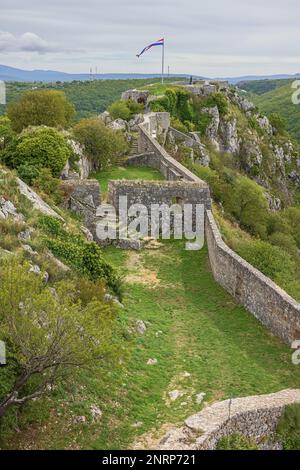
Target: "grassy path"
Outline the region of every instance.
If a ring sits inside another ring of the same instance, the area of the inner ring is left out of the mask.
[[[181,425],[185,418],[201,409],[202,405],[197,404],[195,395],[204,392],[207,402],[230,397],[271,392],[290,387],[300,387],[299,367],[291,364],[291,351],[276,339],[214,282],[209,268],[206,248],[199,252],[186,252],[182,242],[166,242],[158,249],[139,252],[126,252],[116,249],[107,249],[106,256],[115,266],[121,266],[127,280],[122,319],[132,327],[139,318],[147,324],[147,330],[144,335],[129,334],[132,342],[128,356],[122,369],[113,369],[92,377],[88,372],[82,373],[81,386],[74,382],[73,390],[63,391],[59,390],[55,399],[49,404],[49,415],[40,426],[31,426],[11,442],[11,447],[122,449],[130,447],[151,447],[156,437],[173,425]],[[96,423],[89,417],[91,403],[97,403],[103,413],[101,420]],[[88,416],[86,424],[70,425],[70,416],[75,415]],[[183,395],[171,402],[168,392],[179,390]],[[146,365],[149,358],[158,360],[156,365]]]
[[[276,339],[214,282],[209,268],[206,249],[198,253],[185,251],[182,243],[166,243],[158,250],[124,254],[116,250],[109,250],[110,261],[118,265],[121,257],[125,256],[128,276],[126,311],[131,320],[142,319],[148,325],[147,332],[137,338],[137,345],[129,361],[120,412],[116,413],[110,408],[111,413],[117,414],[117,427],[104,440],[101,434],[94,440],[94,447],[99,448],[105,447],[126,448],[140,435],[167,424],[181,424],[186,417],[202,408],[196,402],[196,395],[202,392],[206,393],[205,400],[210,401],[230,397],[275,391],[288,387],[300,387],[299,369],[291,364],[291,351]],[[169,401],[168,391],[179,390],[184,394],[174,402]],[[157,364],[152,366],[146,364],[149,358],[157,359]],[[150,441],[146,438],[140,442],[149,445]]]

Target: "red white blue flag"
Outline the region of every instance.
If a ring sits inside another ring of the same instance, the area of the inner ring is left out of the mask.
[[[138,53],[137,56],[138,57],[139,57],[146,52],[151,48],[155,46],[163,46],[164,44],[164,38],[162,38],[157,41],[153,43],[152,43],[144,48],[139,55]]]

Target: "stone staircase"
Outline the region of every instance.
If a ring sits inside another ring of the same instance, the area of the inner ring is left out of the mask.
[[[134,156],[139,154],[138,147],[138,136],[132,135],[131,138],[131,147],[128,155],[130,156]]]

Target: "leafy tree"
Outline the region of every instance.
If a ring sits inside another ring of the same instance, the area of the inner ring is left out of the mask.
[[[51,172],[52,176],[57,177],[59,176],[67,161],[72,156],[72,150],[65,138],[60,132],[53,128],[40,127],[26,130],[9,146],[5,150],[3,158],[6,164],[11,167],[16,169],[20,169],[20,175],[24,176],[31,185],[32,180],[37,177],[38,173],[37,171],[43,168],[48,168]]]
[[[68,100],[63,92],[55,90],[36,90],[32,91],[29,91],[23,94],[18,101],[9,104],[7,112],[12,124],[13,131],[20,132],[26,127],[45,125],[51,127],[60,127],[64,128],[69,125],[75,113],[74,107]]]
[[[84,147],[87,154],[95,163],[98,168],[102,169],[106,168],[108,164],[112,163],[122,155],[124,155],[128,149],[128,145],[122,132],[120,131],[115,131],[106,127],[104,123],[99,119],[83,119],[73,129],[74,136]]]
[[[96,300],[83,304],[78,296],[76,286],[71,282],[62,282],[55,284],[55,292],[48,289],[40,276],[29,272],[29,264],[20,261],[19,257],[11,257],[1,261],[0,270],[0,338],[7,343],[8,363],[13,377],[5,385],[1,383],[0,412],[1,418],[12,405],[21,405],[30,400],[45,393],[54,383],[62,378],[70,370],[75,371],[82,368],[90,367],[117,354],[112,338],[116,325],[116,312],[113,307],[105,302]]]

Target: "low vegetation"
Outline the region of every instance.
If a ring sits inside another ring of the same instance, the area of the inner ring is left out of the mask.
[[[123,341],[122,364],[118,367],[103,363],[95,363],[99,371],[80,370],[78,376],[67,386],[55,388],[48,400],[42,399],[27,404],[18,418],[18,426],[22,432],[8,436],[3,422],[1,433],[1,447],[8,448],[69,449],[113,449],[146,448],[153,447],[171,426],[181,426],[185,418],[200,410],[203,405],[197,403],[196,394],[206,393],[204,401],[208,403],[226,398],[273,392],[287,388],[300,386],[297,366],[292,366],[290,349],[273,336],[250,314],[241,307],[215,282],[209,269],[207,247],[198,252],[185,251],[183,242],[165,242],[155,249],[138,253],[111,248],[104,250],[105,259],[114,266],[122,269],[125,285],[122,314],[122,322],[128,332]],[[99,421],[91,415],[91,407],[94,403],[103,411]],[[147,329],[143,335],[135,331],[137,320],[143,320]],[[179,389],[183,394],[175,401],[170,401],[169,392]],[[76,423],[76,416],[86,416],[86,422]],[[156,365],[146,364],[150,358],[158,360]],[[11,416],[12,423],[16,423],[15,417]]]
[[[128,121],[135,115],[140,113],[143,112],[145,107],[142,103],[138,103],[134,101],[129,100],[125,101],[124,100],[120,100],[113,103],[109,106],[108,111],[113,119],[122,119]]]
[[[300,450],[300,404],[293,404],[287,406],[278,424],[277,429],[277,435],[283,445],[284,450]]]
[[[258,450],[258,447],[256,443],[252,440],[238,433],[234,433],[234,434],[227,436],[224,437],[220,439],[217,445],[217,450]]]

